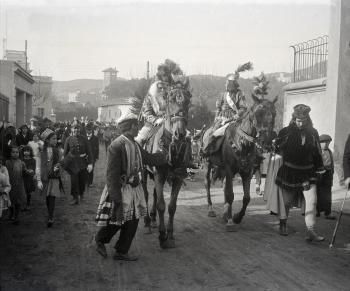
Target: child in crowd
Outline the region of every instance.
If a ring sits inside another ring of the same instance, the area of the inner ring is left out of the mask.
[[[24,184],[24,175],[34,175],[34,172],[31,170],[27,170],[25,164],[19,157],[19,150],[18,146],[12,146],[11,151],[11,159],[6,161],[6,167],[8,171],[11,187],[10,195],[11,205],[11,216],[10,218],[16,226],[19,224],[19,212],[21,208],[21,205],[25,205],[26,201],[26,194]]]
[[[331,214],[332,196],[333,177],[334,169],[334,164],[332,152],[329,148],[329,145],[332,139],[329,135],[325,134],[320,136],[320,143],[322,151],[322,156],[323,162],[326,172],[319,177],[317,184],[317,208],[316,206],[317,211],[316,216],[319,217],[321,212],[324,212],[326,219],[334,220],[335,216]]]
[[[41,152],[43,148],[43,142],[40,140],[39,135],[39,131],[37,130],[36,129],[33,133],[33,140],[31,141],[29,141],[28,145],[32,148],[33,154],[33,156],[37,163],[38,158],[40,154],[40,150]]]
[[[11,205],[9,197],[9,193],[11,189],[11,186],[9,181],[9,177],[7,169],[3,164],[3,156],[1,152],[0,153],[0,219],[2,216],[3,211],[7,210]]]
[[[25,175],[24,178],[24,184],[26,195],[27,200],[26,201],[26,206],[24,210],[28,211],[30,210],[30,206],[31,196],[32,194],[36,189],[35,177],[31,175]],[[36,167],[36,161],[33,156],[33,151],[31,147],[27,145],[22,148],[22,159],[27,169],[33,171],[33,173],[35,173]]]
[[[36,172],[38,183],[38,189],[42,191],[46,198],[46,202],[48,213],[48,218],[47,227],[52,227],[54,220],[54,215],[55,203],[56,197],[60,197],[61,192],[63,192],[63,186],[60,174],[60,163],[62,154],[61,153],[57,146],[57,135],[51,129],[47,128],[41,135],[41,137],[44,143],[44,146],[39,158],[39,163],[38,161]]]

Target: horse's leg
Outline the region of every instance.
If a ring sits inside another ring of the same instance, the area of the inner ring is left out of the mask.
[[[151,210],[150,214],[151,220],[151,226],[152,228],[156,228],[157,226],[156,218],[157,214],[157,207],[156,209],[157,201],[157,196],[156,189],[154,186],[153,197],[153,201]]]
[[[164,244],[167,240],[167,236],[166,232],[164,219],[165,207],[165,203],[164,194],[163,190],[166,179],[167,172],[165,168],[161,168],[156,170],[154,177],[155,186],[157,197],[157,209],[159,217],[159,239],[160,245],[163,249],[164,245]]]
[[[226,167],[225,181],[224,192],[225,196],[224,217],[226,221],[226,231],[233,231],[237,230],[233,222],[232,215],[232,205],[234,198],[233,188],[233,184],[232,182],[233,176],[232,171],[228,168],[230,167]]]
[[[151,228],[150,227],[151,223],[151,219],[149,213],[149,193],[147,187],[147,175],[145,175],[145,177],[143,181],[142,182],[142,187],[144,192],[146,204],[147,213],[145,217],[144,218],[144,223],[145,227]]]
[[[216,217],[216,214],[213,209],[211,198],[210,188],[211,186],[211,180],[210,173],[211,175],[212,166],[210,161],[208,161],[206,165],[207,165],[205,180],[205,188],[207,193],[208,211],[208,216],[211,217]]]
[[[171,194],[170,201],[168,207],[169,218],[168,222],[167,231],[168,237],[171,241],[169,242],[168,247],[175,247],[173,233],[173,225],[175,213],[176,211],[178,194],[179,194],[182,184],[182,179],[175,179],[172,184]]]
[[[244,194],[243,198],[243,202],[241,210],[236,214],[234,216],[234,222],[238,224],[239,223],[241,222],[245,214],[246,210],[247,207],[250,201],[250,191],[251,175],[246,173],[240,173],[240,174],[242,178],[243,188]]]

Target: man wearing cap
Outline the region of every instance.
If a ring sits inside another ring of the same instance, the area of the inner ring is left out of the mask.
[[[23,146],[27,145],[28,143],[31,139],[31,134],[29,129],[27,125],[25,124],[19,128],[19,132],[16,136],[16,145],[20,147]]]
[[[282,193],[287,216],[288,217],[290,207],[292,206],[293,202],[297,200],[299,193],[303,193],[305,200],[305,222],[307,230],[307,241],[321,242],[325,238],[317,234],[315,229],[316,219],[316,202],[317,200],[316,187],[317,176],[325,172],[322,159],[319,137],[317,130],[313,128],[311,119],[309,115],[311,108],[303,104],[299,104],[294,107],[292,118],[290,125],[280,130],[276,143],[279,152],[283,158],[283,163],[278,171],[276,179],[276,184],[282,188]],[[280,219],[280,234],[285,236],[288,235],[287,226],[287,219]]]
[[[79,131],[79,127],[77,124],[72,126],[71,131],[72,135],[68,137],[65,141],[64,150],[64,156],[66,156],[74,147],[78,153],[78,155],[75,161],[76,165],[74,167],[78,166],[80,170],[77,175],[70,175],[71,179],[71,194],[73,197],[72,205],[76,205],[79,204],[79,198],[82,199],[84,194],[86,183],[87,185],[87,173],[92,171],[93,167],[93,156],[91,148],[85,136],[81,135]]]
[[[333,182],[334,166],[334,162],[332,152],[329,148],[329,145],[332,140],[330,136],[326,134],[322,134],[320,137],[320,143],[322,152],[322,156],[323,164],[325,169],[325,173],[320,176],[317,182],[317,213],[318,218],[323,211],[326,219],[334,220],[335,216],[331,214],[332,210],[332,190]]]
[[[147,164],[151,166],[160,166],[167,163],[165,157],[160,153],[150,154],[143,150],[134,139],[137,135],[138,131],[138,118],[135,114],[129,113],[120,118],[118,122],[118,126],[121,132],[120,136],[114,140],[108,148],[107,159],[106,185],[101,197],[96,219],[98,226],[102,226],[96,235],[95,239],[98,253],[103,257],[107,257],[107,253],[105,244],[110,242],[113,236],[120,230],[120,236],[115,246],[116,252],[113,259],[131,261],[138,259],[127,254],[129,250],[137,229],[139,219],[146,214],[146,204],[143,189],[141,184],[143,164]]]
[[[94,169],[96,161],[98,160],[99,156],[99,143],[98,138],[94,133],[94,128],[93,123],[89,123],[86,127],[86,131],[87,141],[92,151],[93,161],[93,168],[91,172],[89,173],[88,174],[88,187],[91,187],[93,182]]]

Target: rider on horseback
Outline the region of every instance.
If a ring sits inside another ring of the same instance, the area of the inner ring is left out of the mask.
[[[247,105],[245,97],[243,93],[239,87],[238,78],[239,80],[239,73],[248,70],[252,70],[252,65],[250,62],[238,67],[234,74],[229,74],[226,81],[226,91],[216,103],[217,110],[214,122],[209,139],[207,143],[203,149],[203,154],[207,156],[211,153],[214,142],[217,137],[223,136],[226,128],[229,123],[234,122],[238,119],[245,113],[247,109]]]
[[[168,91],[171,85],[173,85],[174,81],[172,74],[182,74],[182,72],[178,65],[169,60],[166,60],[165,63],[158,66],[156,77],[156,81],[152,83],[150,87],[147,95],[144,100],[142,108],[140,113],[143,118],[145,122],[143,127],[140,131],[138,135],[135,139],[138,143],[142,146],[154,135],[157,130],[162,124],[164,121]],[[175,69],[171,70],[171,65],[174,63]]]

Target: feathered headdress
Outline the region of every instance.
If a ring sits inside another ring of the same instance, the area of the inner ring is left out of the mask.
[[[180,68],[178,64],[173,61],[169,59],[166,59],[164,63],[159,65],[157,69],[157,75],[158,79],[162,80],[164,75],[170,78],[171,79],[173,79],[172,76],[177,75],[183,75],[183,71]]]
[[[268,90],[270,89],[268,85],[269,85],[269,81],[267,81],[267,79],[263,72],[262,72],[260,76],[258,77],[254,77],[253,84],[255,85],[253,89],[255,95],[256,94],[262,95],[266,95],[268,94]]]
[[[236,80],[238,80],[241,72],[243,72],[253,70],[253,64],[250,62],[248,62],[242,65],[239,65],[234,74],[235,81]]]

